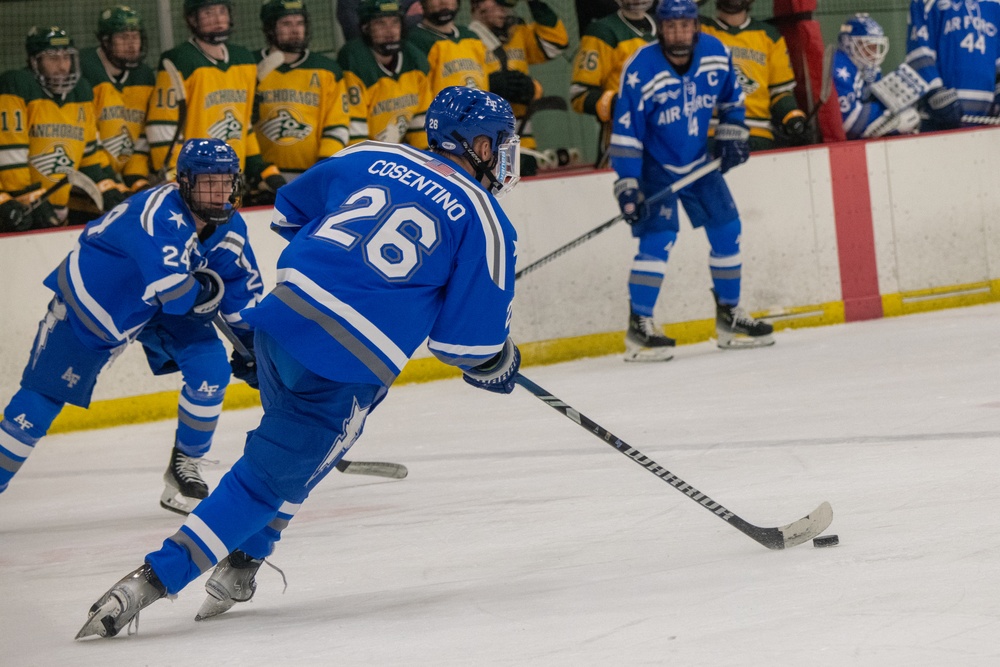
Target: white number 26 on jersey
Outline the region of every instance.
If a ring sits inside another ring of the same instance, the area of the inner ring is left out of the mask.
[[[438,242],[440,236],[437,221],[413,205],[394,206],[389,203],[386,191],[376,187],[367,187],[352,194],[344,201],[343,209],[326,217],[313,235],[351,250],[363,236],[343,226],[348,223],[362,219],[380,219],[365,240],[363,250],[367,264],[389,281],[404,281],[409,279],[421,264],[423,255],[431,253]]]

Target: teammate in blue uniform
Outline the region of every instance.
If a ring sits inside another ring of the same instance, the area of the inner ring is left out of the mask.
[[[911,0],[909,18],[906,62],[920,74],[929,89],[921,106],[926,117],[922,130],[948,129],[962,126],[962,116],[996,116],[1000,111],[997,96],[997,75],[1000,70],[1000,4],[995,0],[963,0],[945,1]]]
[[[753,319],[736,307],[740,298],[741,259],[739,242],[741,230],[740,217],[722,174],[749,159],[748,131],[745,125],[744,95],[727,50],[716,37],[699,33],[697,8],[693,0],[663,0],[657,9],[658,41],[638,50],[623,72],[615,111],[610,153],[612,166],[619,176],[614,188],[621,210],[640,243],[629,278],[631,309],[626,340],[626,361],[656,361],[672,359],[675,342],[653,323],[653,311],[663,281],[667,260],[678,234],[677,197],[669,196],[648,206],[646,199],[707,162],[708,126],[714,109],[718,111],[719,124],[715,134],[715,155],[722,158],[721,171],[713,171],[680,191],[679,197],[694,227],[704,227],[711,247],[709,262],[717,308],[716,328],[719,347],[752,347],[773,344],[772,326]]]
[[[920,117],[913,104],[894,114],[873,91],[873,84],[883,80],[881,66],[888,52],[889,42],[882,27],[866,13],[858,13],[846,20],[841,27],[838,37],[838,47],[834,56],[832,74],[838,97],[845,133],[848,139],[854,139],[915,132],[919,127]]]
[[[511,105],[495,94],[468,88],[448,87],[429,106],[425,121],[431,151],[375,142],[359,143],[314,166],[278,192],[273,228],[291,241],[278,261],[278,286],[255,308],[243,313],[256,328],[256,355],[264,415],[258,428],[249,435],[244,454],[208,498],[202,501],[180,529],[95,603],[78,637],[116,635],[141,609],[168,594],[174,594],[218,562],[205,587],[209,594],[196,619],[217,615],[254,595],[256,571],[312,488],[334,467],[361,433],[366,417],[382,399],[411,354],[426,339],[437,358],[463,369],[466,382],[497,393],[512,392],[520,354],[508,335],[514,284],[514,245],[517,234],[494,197],[512,188],[518,179],[518,140]]]
[[[263,290],[247,238],[245,224],[233,208],[239,176],[239,162],[233,150],[219,140],[191,140],[184,145],[178,161],[178,182],[139,193],[84,228],[77,246],[43,282],[56,293],[40,326],[19,390],[4,410],[0,430],[0,490],[4,490],[66,403],[88,408],[99,372],[135,339],[142,341],[154,373],[182,371],[184,377],[175,446],[165,478],[164,507],[186,514],[198,499],[207,496],[207,488],[198,473],[198,462],[209,446],[231,371],[224,348],[210,323],[220,306],[234,327],[250,332],[237,313],[257,301]]]

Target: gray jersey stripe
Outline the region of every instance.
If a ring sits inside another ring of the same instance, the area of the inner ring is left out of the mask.
[[[111,343],[116,342],[109,335],[93,321],[88,312],[83,309],[77,301],[69,282],[67,265],[69,261],[67,257],[59,266],[57,277],[57,281],[64,300],[73,310],[84,325],[94,334],[103,341]]]
[[[386,386],[391,385],[397,374],[391,369],[379,358],[359,339],[344,327],[339,321],[324,313],[301,297],[285,284],[279,284],[271,293],[282,301],[299,315],[318,324],[329,335],[355,356],[360,361]]]
[[[193,562],[199,569],[203,573],[212,568],[215,564],[212,559],[211,554],[206,552],[199,544],[182,530],[178,530],[175,534],[168,539],[184,547],[189,553]]]

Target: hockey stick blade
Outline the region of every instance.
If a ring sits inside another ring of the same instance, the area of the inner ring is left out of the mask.
[[[770,528],[759,527],[751,524],[695,488],[610,432],[606,429],[519,373],[515,377],[516,382],[538,398],[610,446],[638,464],[743,533],[769,549],[780,550],[801,544],[821,534],[832,522],[833,515],[830,503],[824,502],[814,511],[802,518],[785,526]]]
[[[537,269],[601,233],[623,219],[623,215],[618,215],[528,265],[515,273],[515,280]],[[703,165],[646,200],[646,205],[649,206],[657,203],[670,194],[674,194],[680,190],[720,167],[722,159],[716,159]]]
[[[66,178],[71,185],[83,191],[93,202],[97,208],[103,210],[103,196],[100,190],[94,181],[85,174],[77,171],[71,171],[66,173]]]
[[[336,466],[338,470],[344,473],[376,476],[397,479],[404,479],[408,474],[408,470],[404,465],[395,463],[384,462],[351,461],[342,459]]]
[[[258,82],[262,82],[268,75],[284,63],[284,53],[279,50],[272,51],[257,64],[257,73],[256,77]]]

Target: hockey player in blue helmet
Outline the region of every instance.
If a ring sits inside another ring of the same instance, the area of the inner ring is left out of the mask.
[[[154,375],[182,372],[183,382],[178,405],[178,421],[161,503],[164,508],[186,514],[209,492],[199,472],[200,461],[210,447],[232,370],[225,349],[210,323],[219,311],[234,330],[247,334],[250,330],[238,313],[261,298],[262,286],[243,220],[233,211],[233,184],[239,173],[238,160],[230,147],[216,139],[189,140],[181,150],[179,184],[172,183],[140,192],[84,227],[77,245],[44,282],[55,294],[41,325],[19,390],[4,409],[0,429],[0,491],[4,491],[66,403],[87,408],[100,371],[133,340],[141,342]]]
[[[428,108],[426,122],[430,152],[404,145],[367,141],[349,147],[319,163],[278,191],[272,228],[289,241],[278,261],[277,286],[255,307],[242,312],[254,328],[263,417],[247,439],[243,454],[208,498],[203,499],[183,526],[95,602],[77,638],[116,635],[145,607],[180,590],[214,565],[196,621],[219,615],[254,596],[257,571],[314,487],[341,461],[411,355],[423,344],[440,360],[461,369],[466,383],[501,395],[513,391],[521,354],[508,335],[514,289],[514,246],[517,233],[494,197],[517,183],[517,139],[510,105],[496,94],[469,88],[446,88]]]
[[[479,182],[495,196],[501,197],[512,189],[519,180],[519,138],[515,131],[515,117],[509,103],[498,95],[486,94],[476,89],[454,86],[442,90],[431,103],[426,116],[428,143],[432,151],[453,155],[467,162],[467,167]]]
[[[711,249],[708,260],[716,306],[716,331],[720,348],[753,347],[772,344],[772,326],[754,319],[737,307],[740,299],[741,271],[740,241],[741,223],[737,208],[722,174],[749,159],[749,132],[745,124],[744,95],[727,48],[714,36],[699,33],[697,8],[693,0],[663,0],[657,8],[658,42],[641,48],[629,61],[622,74],[610,147],[611,164],[619,176],[613,189],[623,216],[640,242],[629,277],[630,311],[626,336],[626,361],[662,361],[672,359],[675,343],[652,319],[668,261],[679,231],[678,198],[695,227],[705,227]],[[721,162],[720,171],[712,171],[674,195],[668,191],[671,184],[708,162],[708,129],[715,111],[718,117],[714,149]],[[647,206],[646,197],[655,193],[666,193],[656,206]]]

